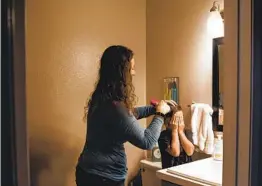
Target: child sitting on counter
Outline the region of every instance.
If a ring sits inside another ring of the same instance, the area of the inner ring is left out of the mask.
[[[161,132],[158,142],[158,145],[160,150],[162,162],[162,167],[163,169],[179,165],[186,163],[192,162],[192,157],[191,157],[194,151],[194,146],[190,140],[186,137],[185,131],[185,127],[183,115],[181,108],[173,108],[173,112],[172,112],[165,117],[165,130]]]

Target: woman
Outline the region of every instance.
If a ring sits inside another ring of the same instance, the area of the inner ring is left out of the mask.
[[[100,63],[99,78],[96,87],[89,100],[85,110],[85,116],[88,125],[85,146],[79,158],[76,170],[76,182],[78,186],[120,186],[124,185],[125,179],[127,174],[125,149],[123,144],[128,141],[134,145],[142,149],[152,149],[159,137],[164,120],[163,116],[171,110],[166,101],[161,101],[156,107],[150,106],[134,108],[136,101],[136,97],[134,91],[134,87],[132,83],[132,76],[135,75],[135,64],[132,51],[124,46],[111,46],[104,51]],[[141,128],[137,120],[155,114],[155,116],[147,129]],[[176,103],[168,102],[173,105]]]
[[[191,162],[192,158],[191,157],[194,151],[194,146],[191,141],[187,139],[184,128],[185,128],[183,116],[183,112],[180,110],[176,111],[175,109],[174,111],[167,115],[165,121],[166,130],[165,130],[161,132],[160,137],[158,141],[159,147],[161,153],[162,167],[163,169]]]

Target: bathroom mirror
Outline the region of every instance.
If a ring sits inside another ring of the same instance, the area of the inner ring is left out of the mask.
[[[212,105],[214,109],[214,112],[212,116],[213,120],[213,127],[214,131],[223,131],[223,81],[223,76],[224,56],[224,37],[219,37],[221,38],[214,38],[213,41],[213,71],[212,76],[213,74],[212,87]]]

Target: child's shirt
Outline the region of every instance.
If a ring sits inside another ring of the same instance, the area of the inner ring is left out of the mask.
[[[180,142],[180,154],[178,157],[174,157],[167,152],[166,150],[171,144],[172,137],[172,133],[170,129],[165,129],[167,130],[162,131],[158,140],[158,143],[161,154],[162,166],[163,169],[179,165],[186,163],[192,162],[192,157],[187,155],[182,146]]]

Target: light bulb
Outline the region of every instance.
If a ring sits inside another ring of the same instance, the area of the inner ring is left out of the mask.
[[[210,14],[209,19],[208,17],[207,27],[209,35],[213,38],[223,37],[224,35],[224,25],[223,20],[219,12],[220,11],[211,11]]]

